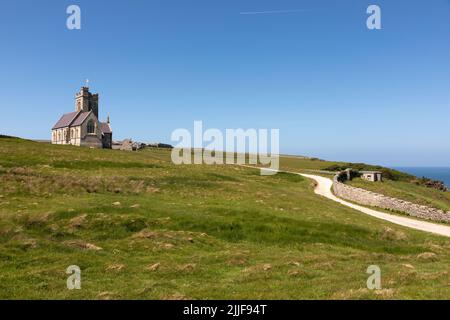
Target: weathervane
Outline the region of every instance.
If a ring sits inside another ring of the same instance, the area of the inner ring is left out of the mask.
[[[86,79],[85,81],[85,85],[88,89],[89,85],[89,79]]]

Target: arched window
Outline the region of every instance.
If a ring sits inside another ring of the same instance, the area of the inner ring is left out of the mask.
[[[95,124],[93,120],[89,120],[87,124],[87,133],[90,134],[95,134]]]

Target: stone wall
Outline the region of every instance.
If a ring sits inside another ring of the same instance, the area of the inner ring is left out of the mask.
[[[336,175],[333,180],[333,191],[336,196],[350,201],[364,205],[402,212],[414,217],[441,222],[445,222],[450,223],[450,212],[447,212],[430,207],[420,205],[406,201],[386,196],[363,189],[350,186],[338,181],[338,175]]]
[[[102,143],[101,139],[98,138],[97,135],[88,135],[90,134],[86,135],[84,139],[81,140],[81,146],[83,146],[91,148],[102,148]]]

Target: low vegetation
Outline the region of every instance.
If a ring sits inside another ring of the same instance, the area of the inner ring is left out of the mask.
[[[415,179],[414,176],[392,169],[379,166],[369,165],[361,163],[355,163],[337,162],[321,160],[316,158],[304,158],[286,157],[281,159],[280,164],[283,169],[288,170],[312,170],[329,171],[333,173],[339,172],[351,168],[356,171],[370,170],[377,171],[381,171],[386,179],[397,181],[411,181]]]
[[[394,181],[386,179],[382,182],[375,182],[375,183],[366,181],[360,178],[356,178],[346,182],[347,184],[389,196],[419,204],[429,206],[446,211],[450,211],[450,192],[428,187],[420,183],[415,183],[415,180],[409,181]]]
[[[363,164],[325,161],[317,159],[287,157],[281,159],[280,164],[281,168],[285,170],[296,171],[315,170],[323,170],[331,172],[330,176],[337,172],[350,168],[354,169],[355,171],[372,170],[383,172],[383,182],[369,182],[357,177],[345,183],[353,186],[358,187],[385,195],[416,203],[433,207],[450,212],[450,194],[445,187],[442,182],[432,180],[424,177],[420,178],[396,170],[383,167]]]
[[[408,229],[375,219],[315,195],[312,182],[297,175],[287,174],[260,176],[258,170],[229,165],[217,166],[176,166],[171,163],[169,151],[154,149],[132,152],[101,150],[43,144],[12,138],[0,138],[0,298],[63,299],[315,299],[387,299],[410,298],[446,299],[450,297],[449,279],[450,245],[449,239]],[[290,168],[323,169],[330,165],[319,160],[305,160],[284,157],[281,164]],[[374,264],[379,265],[382,271],[382,290],[374,291],[366,289],[367,267]],[[82,269],[82,290],[68,290],[66,286],[66,268],[75,264]]]

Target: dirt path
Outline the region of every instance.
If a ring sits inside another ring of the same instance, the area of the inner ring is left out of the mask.
[[[325,177],[315,175],[290,172],[296,174],[315,180],[317,182],[317,186],[315,190],[315,193],[364,213],[374,217],[407,227],[440,235],[450,237],[450,227],[443,225],[433,223],[405,217],[393,215],[351,203],[337,197],[331,192],[332,180]]]
[[[296,172],[268,169],[264,169],[262,170],[277,171],[300,175],[313,180],[317,181],[317,186],[315,190],[315,193],[337,202],[341,204],[377,218],[385,220],[395,224],[418,230],[437,234],[443,236],[450,237],[450,227],[448,226],[437,224],[416,219],[393,215],[380,211],[379,211],[349,202],[335,196],[331,190],[333,182],[328,178],[311,174],[305,174]],[[255,168],[254,166],[244,165],[240,166],[251,168]]]

